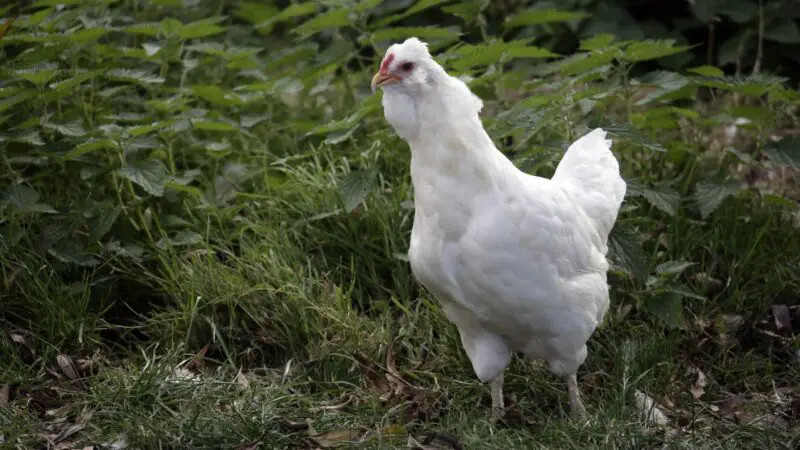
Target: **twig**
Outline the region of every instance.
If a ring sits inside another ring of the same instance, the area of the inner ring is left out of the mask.
[[[752,73],[754,75],[759,73],[761,67],[763,56],[763,47],[764,25],[764,18],[763,1],[759,0],[759,20],[758,35],[757,54]]]

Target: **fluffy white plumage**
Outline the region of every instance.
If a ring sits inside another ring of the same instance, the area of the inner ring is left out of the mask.
[[[494,416],[502,415],[502,375],[514,351],[547,361],[552,372],[567,378],[573,413],[584,416],[575,374],[587,355],[586,342],[600,323],[609,306],[607,278],[607,239],[627,190],[604,130],[597,128],[571,144],[551,180],[522,173],[495,146],[478,117],[483,103],[461,80],[450,76],[430,56],[426,44],[413,37],[388,49],[372,86],[384,88],[383,106],[386,119],[411,148],[411,174],[415,195],[415,215],[409,250],[410,265],[417,279],[437,298],[450,321],[459,328],[462,344],[479,379],[491,383]]]

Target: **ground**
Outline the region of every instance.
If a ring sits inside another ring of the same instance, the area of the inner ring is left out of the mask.
[[[167,20],[160,5],[126,2],[61,8],[38,6],[21,14],[1,40],[8,81],[0,89],[3,198],[0,220],[0,445],[4,448],[325,448],[329,447],[483,449],[698,448],[702,449],[797,448],[800,412],[800,238],[797,209],[797,92],[781,80],[758,74],[734,80],[707,66],[679,72],[636,72],[636,63],[679,52],[668,42],[625,43],[601,36],[583,44],[584,57],[561,59],[520,44],[462,46],[440,57],[447,70],[471,73],[473,89],[487,101],[483,119],[496,144],[523,170],[549,177],[567,145],[599,122],[609,130],[629,191],[610,243],[612,302],[605,322],[589,342],[589,358],[577,373],[590,419],[585,423],[570,419],[565,383],[537,362],[516,358],[505,374],[506,421],[491,423],[489,387],[476,380],[453,326],[409,271],[406,253],[413,212],[407,149],[383,120],[378,94],[369,92],[369,80],[388,41],[367,41],[374,53],[355,51],[355,40],[336,19],[341,9],[312,24],[301,4],[283,13],[252,3],[200,2]],[[450,30],[416,29],[433,40],[435,53],[447,49]],[[519,55],[511,67],[494,64],[503,56]],[[305,23],[302,27],[281,29],[289,19]]]

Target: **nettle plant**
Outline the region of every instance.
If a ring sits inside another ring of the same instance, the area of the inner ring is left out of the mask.
[[[772,139],[776,126],[794,122],[799,93],[786,87],[784,79],[762,74],[731,78],[713,66],[692,67],[683,73],[668,71],[643,72],[643,64],[690,50],[672,40],[621,40],[605,33],[581,41],[578,52],[567,57],[535,44],[535,30],[588,20],[584,13],[544,9],[524,10],[494,25],[485,18],[489,2],[424,1],[398,7],[378,1],[296,2],[283,9],[259,2],[240,2],[228,11],[220,2],[200,2],[192,8],[178,9],[173,1],[136,2],[112,9],[99,2],[42,1],[22,10],[0,42],[0,145],[3,165],[0,222],[5,250],[34,248],[60,269],[96,270],[113,261],[146,262],[158,251],[214,245],[211,228],[223,229],[235,236],[244,233],[246,210],[270,195],[279,195],[280,187],[308,149],[336,149],[350,160],[340,174],[339,209],[317,211],[314,217],[349,217],[357,208],[388,194],[387,177],[407,179],[404,147],[383,122],[378,95],[369,93],[369,80],[386,46],[412,35],[422,38],[448,70],[463,77],[486,102],[484,118],[490,133],[525,171],[551,174],[566,144],[592,126],[605,126],[615,140],[629,186],[627,203],[610,240],[611,256],[626,292],[670,325],[681,325],[682,298],[701,298],[681,275],[693,262],[674,259],[663,243],[667,230],[687,221],[702,227],[730,197],[792,209],[797,205],[779,192],[765,193],[743,184],[737,172],[778,164],[797,168],[800,163],[795,138]],[[709,141],[710,130],[732,128],[746,139]],[[434,13],[449,17],[448,26],[421,26],[419,18]],[[0,10],[6,24],[15,10],[8,6]],[[700,93],[711,100],[698,103]]]

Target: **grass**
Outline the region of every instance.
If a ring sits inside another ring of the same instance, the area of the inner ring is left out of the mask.
[[[639,71],[639,60],[656,61],[679,50],[665,42],[622,43],[603,38],[586,47],[585,59],[521,59],[485,71],[516,43],[483,49],[455,48],[448,31],[427,32],[448,69],[474,75],[473,87],[487,102],[486,126],[503,150],[525,171],[549,177],[568,143],[601,119],[610,130],[630,192],[612,237],[612,306],[604,325],[593,337],[579,379],[592,422],[585,424],[568,419],[566,385],[536,362],[516,359],[506,373],[507,423],[490,424],[489,391],[474,375],[456,333],[429,294],[416,285],[405,258],[413,215],[407,148],[384,123],[377,94],[369,94],[368,81],[386,41],[357,43],[377,25],[359,8],[357,31],[337,23],[336,8],[319,20],[246,3],[201,2],[180,11],[148,3],[119,2],[111,6],[28,7],[0,41],[5,79],[0,86],[3,199],[0,205],[0,407],[0,445],[4,448],[266,448],[328,447],[351,439],[358,448],[404,448],[434,432],[430,448],[555,448],[796,448],[800,407],[797,325],[800,288],[800,235],[797,231],[796,139],[770,140],[796,127],[797,92],[778,79],[760,74],[739,79]],[[636,401],[645,394],[667,418],[655,424]],[[729,142],[723,133],[736,117],[748,117]]]

